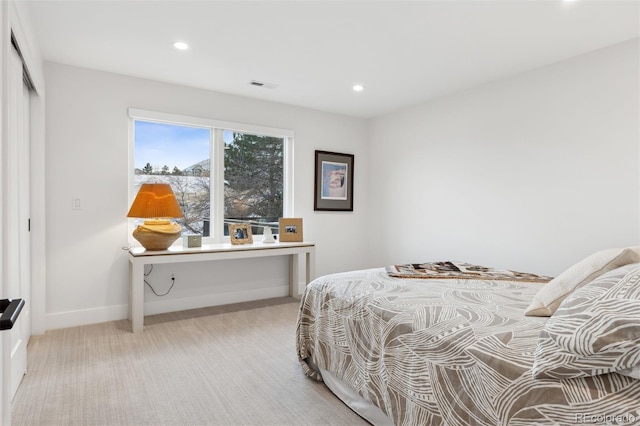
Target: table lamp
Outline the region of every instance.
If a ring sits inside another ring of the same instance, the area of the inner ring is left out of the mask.
[[[134,230],[133,237],[147,250],[165,250],[181,235],[181,226],[168,219],[184,217],[181,209],[169,184],[155,183],[144,183],[141,187],[126,217],[135,218],[154,218],[146,221]]]

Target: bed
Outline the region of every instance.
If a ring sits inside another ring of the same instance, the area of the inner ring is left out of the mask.
[[[512,280],[491,275],[408,278],[384,268],[348,272],[317,278],[308,285],[301,299],[296,338],[298,356],[304,373],[312,379],[324,381],[333,392],[365,419],[376,425],[437,425],[630,424],[640,421],[640,247],[604,250],[586,258],[546,284],[535,275],[525,274]]]

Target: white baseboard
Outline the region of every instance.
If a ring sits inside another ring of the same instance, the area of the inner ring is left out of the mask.
[[[213,306],[286,296],[288,295],[288,286],[279,285],[264,288],[200,295],[145,302],[144,307],[145,315],[150,315]],[[52,313],[46,315],[46,324],[47,330],[58,329],[120,320],[128,318],[129,312],[129,305],[117,305],[89,309]],[[304,289],[304,282],[297,287]]]
[[[111,306],[87,309],[46,314],[46,329],[48,330],[65,328],[99,323],[120,320],[128,317],[129,305],[118,305],[116,306]]]

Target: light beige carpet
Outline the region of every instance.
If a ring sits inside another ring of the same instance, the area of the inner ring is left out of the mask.
[[[295,349],[295,331],[298,301],[290,297],[263,301],[146,317],[144,332],[133,335],[127,320],[51,331],[42,336],[33,337],[28,347],[28,372],[13,402],[12,425],[364,425],[368,424],[344,405],[321,383],[315,382],[304,376],[297,360]]]

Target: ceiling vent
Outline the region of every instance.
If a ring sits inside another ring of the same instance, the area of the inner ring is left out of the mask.
[[[272,89],[277,87],[277,85],[276,84],[268,83],[260,81],[254,80],[252,80],[248,83],[251,85],[256,87],[267,88]]]

